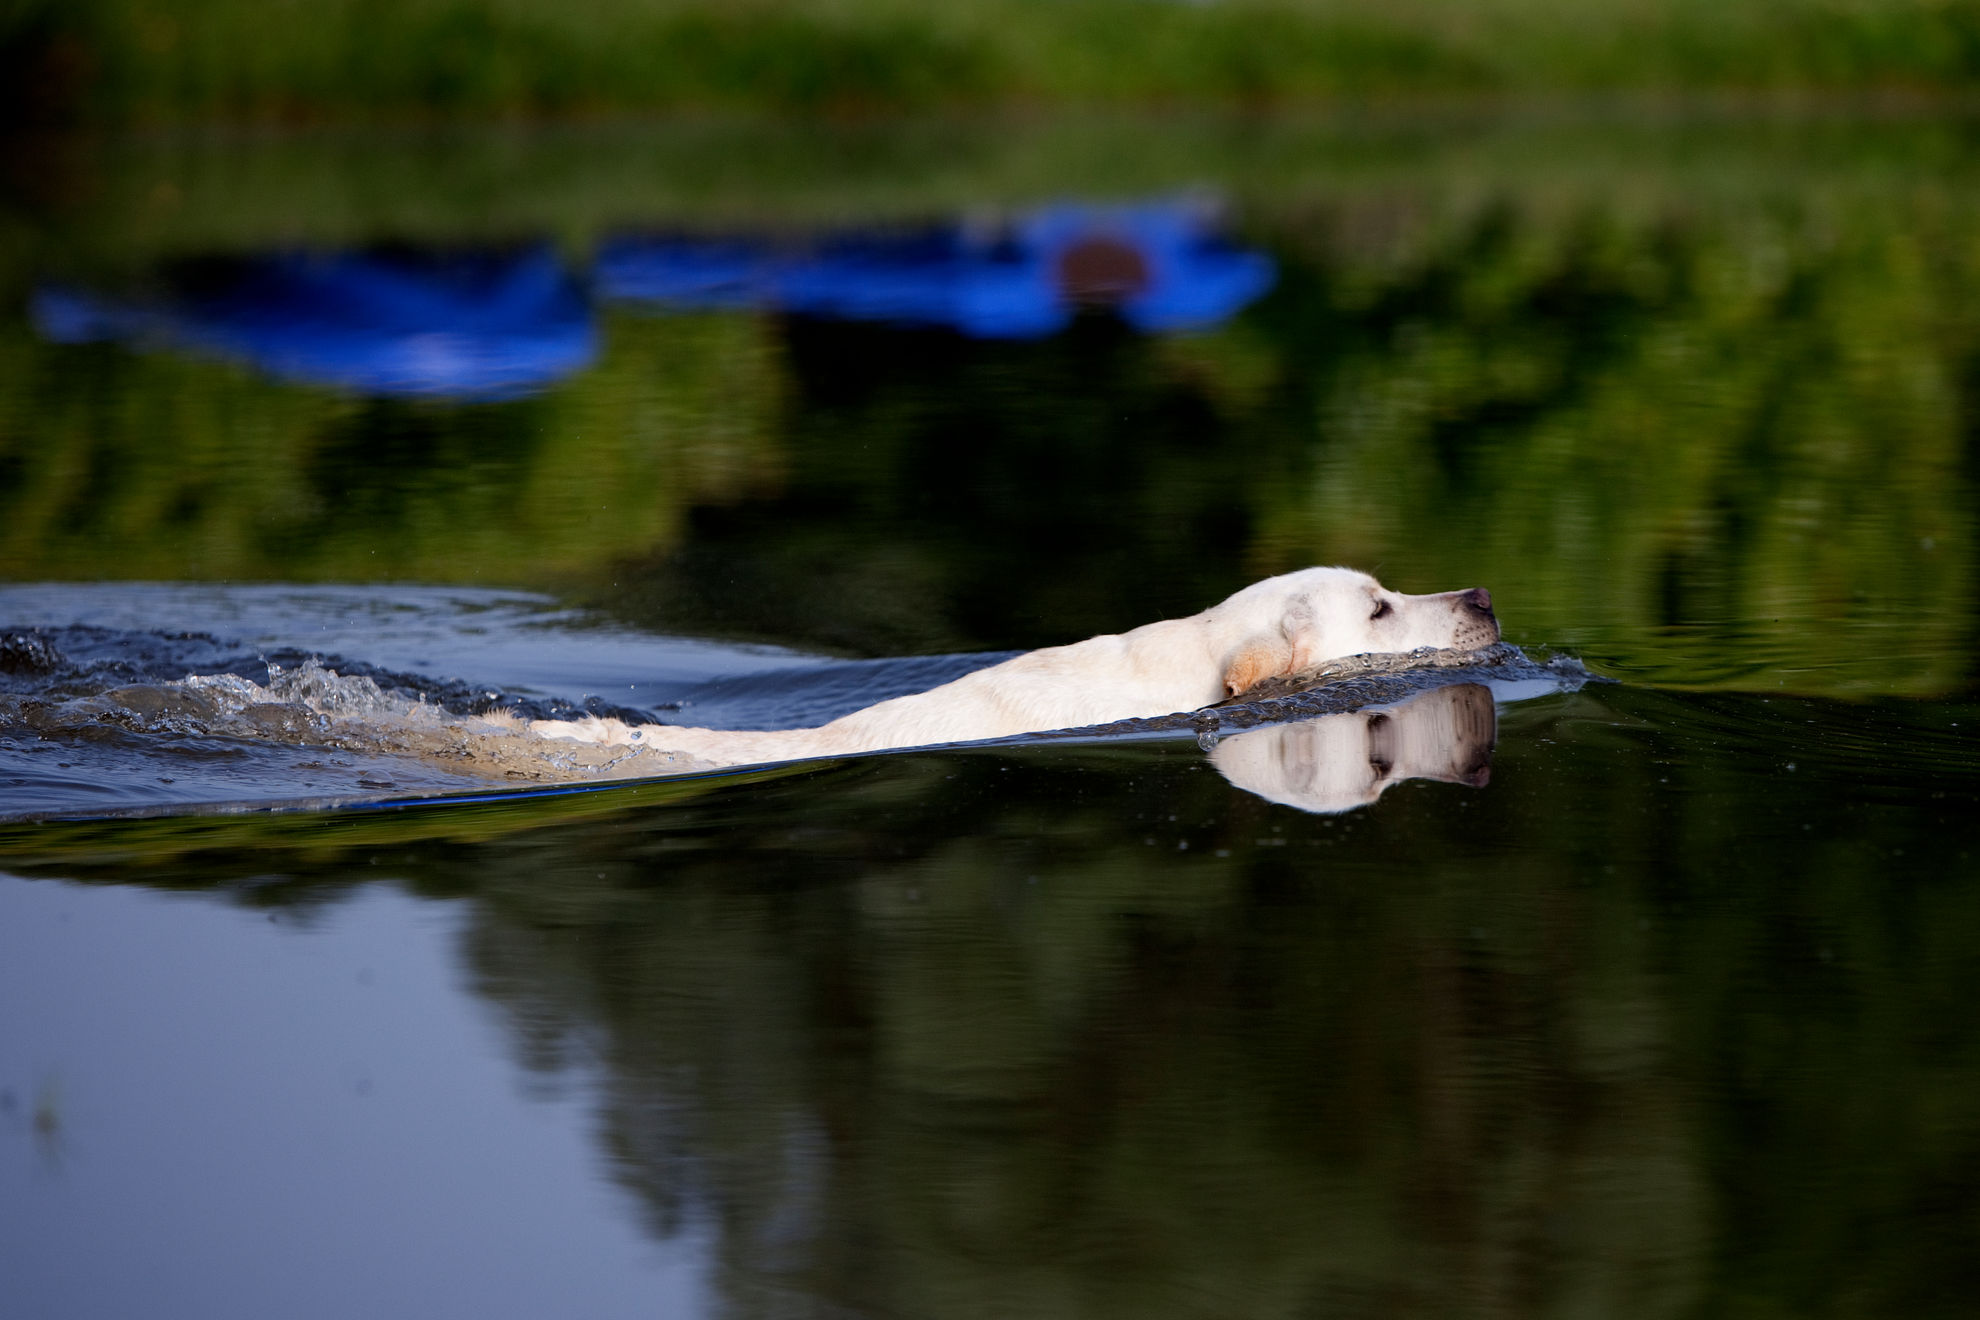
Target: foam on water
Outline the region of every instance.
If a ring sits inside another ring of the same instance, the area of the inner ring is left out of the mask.
[[[512,719],[602,710],[645,718],[702,682],[792,665],[792,653],[659,637],[597,623],[542,597],[457,589],[186,586],[173,584],[0,587],[0,816],[166,809],[192,804],[309,805],[670,772],[689,763],[649,751],[583,749],[528,737]]]
[[[55,764],[65,771],[79,764],[96,773],[117,806],[232,797],[282,801],[459,791],[520,783],[547,783],[648,776],[701,768],[692,758],[650,749],[589,747],[531,736],[508,711],[462,715],[418,697],[385,690],[371,677],[341,675],[310,658],[292,669],[271,663],[266,684],[233,673],[201,674],[162,683],[126,684],[66,699],[0,694],[0,762],[27,757],[46,765],[48,749],[68,749],[71,760]],[[16,776],[7,791],[8,814],[61,808],[71,796],[70,776],[42,783]]]
[[[644,723],[660,718],[715,727],[777,728],[816,724],[884,698],[937,685],[1001,656],[934,656],[855,662],[768,647],[659,636],[592,618],[544,596],[459,588],[120,583],[0,586],[0,817],[179,809],[191,805],[305,806],[676,773],[699,766],[691,758],[648,748],[603,748],[529,736],[516,721],[599,713]]]

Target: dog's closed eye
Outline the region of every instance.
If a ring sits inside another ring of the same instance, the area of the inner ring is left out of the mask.
[[[1380,620],[1393,612],[1390,601],[1377,599],[1370,620]]]

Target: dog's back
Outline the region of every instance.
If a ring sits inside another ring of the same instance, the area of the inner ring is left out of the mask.
[[[1500,638],[1489,595],[1480,589],[1416,597],[1389,592],[1368,575],[1341,568],[1312,568],[1265,580],[1196,615],[1026,653],[927,691],[881,702],[815,728],[773,731],[736,731],[657,725],[632,727],[615,720],[539,721],[529,726],[539,734],[587,741],[661,747],[724,766],[998,738],[1033,731],[1073,728],[1193,710],[1319,660],[1368,652],[1487,644]]]

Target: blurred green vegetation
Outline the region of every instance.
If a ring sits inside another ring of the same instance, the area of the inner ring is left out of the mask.
[[[1314,562],[1353,562],[1410,591],[1487,584],[1514,640],[1570,647],[1610,669],[1672,684],[1943,695],[1972,684],[1979,631],[1974,418],[1980,411],[1980,183],[1962,121],[1520,120],[1480,127],[1405,116],[1357,123],[1082,120],[1008,136],[997,125],[439,137],[384,144],[357,134],[263,141],[161,138],[50,168],[63,183],[7,212],[18,242],[0,284],[23,299],[39,274],[114,289],[186,257],[299,245],[495,243],[553,233],[580,270],[598,236],[646,223],[722,232],[934,219],[1064,194],[1136,196],[1207,183],[1228,196],[1238,234],[1276,256],[1277,288],[1231,324],[1203,335],[1144,339],[1102,316],[1042,343],[978,343],[939,333],[731,312],[664,317],[606,310],[601,363],[529,400],[473,406],[360,400],[172,354],[44,344],[17,320],[0,328],[0,577],[420,580],[555,589],[656,627],[874,654],[1041,645],[1198,609],[1258,575]]]
[[[1573,648],[1605,667],[1665,683],[1942,695],[1973,674],[1976,503],[1971,418],[1980,253],[1939,197],[1912,224],[1886,206],[1799,206],[1714,216],[1662,210],[1631,218],[1588,198],[1557,207],[1512,197],[1420,209],[1386,196],[1256,225],[1281,260],[1279,288],[1228,329],[1153,343],[1095,321],[1052,344],[980,346],[886,330],[799,325],[787,337],[800,404],[790,412],[791,473],[782,497],[701,510],[685,543],[616,576],[627,587],[601,597],[651,623],[873,651],[1034,645],[1192,611],[1252,578],[1317,562],[1362,565],[1409,591],[1490,585],[1511,637]],[[767,596],[725,589],[749,579],[793,585]]]
[[[1980,1124],[1980,1047],[1963,1024],[1977,986],[1974,763],[1960,708],[1666,694],[1623,686],[1506,710],[1489,789],[1410,784],[1353,817],[1316,818],[1272,807],[1223,783],[1190,744],[1034,748],[877,758],[648,806],[617,789],[615,814],[569,819],[570,799],[506,804],[461,826],[459,809],[293,819],[59,823],[0,828],[0,865],[63,879],[201,889],[253,907],[307,907],[380,881],[465,900],[466,981],[500,1011],[521,1067],[594,1096],[603,1151],[656,1234],[713,1230],[716,1287],[733,1313],[976,1316],[1964,1315],[1970,1306]],[[1779,784],[1783,756],[1799,760],[1792,793]]]
[[[690,108],[859,110],[1000,105],[1215,102],[1269,105],[1312,99],[1442,92],[1513,94],[1598,91],[1965,91],[1980,71],[1980,4],[1973,0],[1635,0],[1606,4],[1553,0],[1227,0],[979,0],[935,7],[896,0],[641,0],[226,0],[6,0],[0,11],[0,77],[17,114],[54,122],[572,115]]]
[[[16,322],[0,336],[0,480],[0,563],[15,577],[303,580],[570,581],[614,560],[678,540],[689,503],[721,503],[774,483],[781,461],[774,423],[780,394],[777,348],[762,323],[729,315],[629,321],[608,333],[606,350],[577,387],[506,405],[464,408],[389,399],[365,400],[325,390],[270,383],[233,366],[98,346],[51,352]]]
[[[1264,512],[1252,546],[1258,567],[1287,567],[1316,558],[1387,564],[1417,581],[1514,583],[1506,608],[1523,635],[1594,646],[1620,667],[1693,682],[1875,683],[1860,662],[1875,656],[1892,691],[1943,692],[1970,670],[1974,615],[1954,605],[1975,591],[1974,380],[1980,259],[1960,203],[1824,205],[1788,201],[1740,214],[1619,217],[1603,208],[1577,207],[1546,222],[1489,206],[1456,223],[1439,217],[1410,239],[1389,235],[1373,270],[1332,262],[1333,305],[1280,337],[1342,344],[1314,396],[1323,444],[1312,480]]]

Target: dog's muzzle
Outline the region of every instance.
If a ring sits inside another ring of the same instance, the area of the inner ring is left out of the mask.
[[[1501,640],[1501,630],[1493,610],[1490,592],[1481,586],[1455,593],[1459,622],[1455,643],[1458,647],[1479,647],[1493,644]]]

